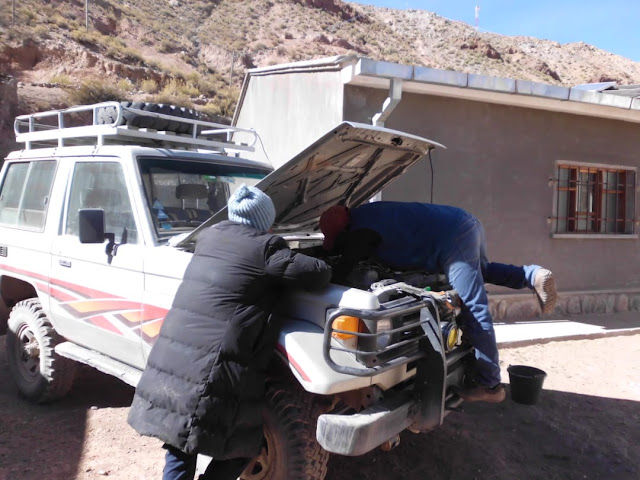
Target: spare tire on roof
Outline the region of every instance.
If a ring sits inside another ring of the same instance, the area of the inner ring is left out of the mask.
[[[150,103],[145,105],[144,110],[161,114],[166,115],[172,115],[173,113],[171,106],[166,104],[154,104]],[[168,119],[160,118],[156,118],[156,129],[162,131],[171,131],[174,124],[174,122]]]
[[[183,118],[188,119],[200,119],[200,115],[196,110],[165,104],[159,104],[147,102],[136,102],[124,101],[120,104],[125,107],[120,125],[125,125],[140,128],[146,128],[161,131],[169,131],[181,134],[191,134],[193,131],[193,125],[185,122],[181,122],[177,119]],[[106,125],[115,123],[117,115],[116,107],[110,106],[97,108],[96,119],[98,125]],[[141,115],[141,114],[126,109],[128,108],[178,117],[175,122],[167,119]]]
[[[193,109],[189,109],[182,107],[176,107],[176,114],[182,118],[187,119],[195,120],[200,118],[199,113]],[[185,122],[184,123],[180,122],[180,126],[176,131],[176,133],[189,134],[193,133],[193,124]]]
[[[112,124],[116,121],[117,115],[117,110],[115,106],[104,106],[106,107],[101,107],[96,110],[96,117],[94,121],[99,125],[107,125]]]

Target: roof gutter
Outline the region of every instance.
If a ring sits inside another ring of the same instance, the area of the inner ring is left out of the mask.
[[[640,123],[640,95],[636,98],[610,94],[605,91],[586,91],[583,86],[565,87],[529,81],[481,75],[423,67],[403,65],[360,57],[356,63],[345,63],[342,76],[343,84],[380,89],[393,89],[392,80],[401,80],[403,92],[438,96],[505,105],[619,120],[629,122]]]
[[[374,115],[372,119],[372,124],[376,126],[383,127],[385,126],[385,122],[401,100],[403,87],[403,80],[398,78],[392,78],[390,81],[389,96],[383,104],[382,111]]]

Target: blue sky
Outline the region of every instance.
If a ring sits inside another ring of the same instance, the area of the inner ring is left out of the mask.
[[[600,1],[590,0],[440,0],[358,0],[353,2],[400,9],[418,9],[430,11],[447,18],[475,25],[475,5],[479,6],[479,30],[506,35],[524,35],[566,43],[581,41],[640,62],[640,0]]]

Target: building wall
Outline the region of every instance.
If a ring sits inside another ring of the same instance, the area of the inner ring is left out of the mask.
[[[459,206],[475,214],[485,226],[490,260],[516,264],[540,263],[554,270],[560,290],[573,293],[571,302],[585,303],[578,292],[640,290],[640,251],[638,239],[552,238],[548,219],[553,213],[553,183],[555,162],[559,160],[633,167],[640,167],[640,138],[637,125],[631,123],[440,97],[404,93],[402,101],[388,119],[385,126],[425,137],[446,145],[448,149],[436,151],[432,156],[434,175],[433,202]],[[385,190],[382,195],[384,200],[431,201],[431,176],[429,162],[425,160]],[[345,119],[368,123],[386,97],[387,91],[348,86],[345,90]],[[617,303],[636,302],[638,297],[605,299],[606,308]],[[638,208],[640,194],[636,192],[636,217]]]
[[[281,165],[305,148],[313,141],[325,134],[342,121],[343,89],[339,71],[317,71],[257,76],[252,76],[236,122],[236,126],[246,128],[254,128],[259,134],[270,162],[276,167]],[[265,154],[259,141],[254,154],[242,155],[252,158],[265,159]]]

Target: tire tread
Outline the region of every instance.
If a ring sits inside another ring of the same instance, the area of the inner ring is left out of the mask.
[[[44,381],[32,393],[22,385],[16,368],[12,367],[12,360],[9,361],[9,366],[20,391],[29,399],[37,403],[49,402],[60,398],[67,394],[71,388],[75,377],[76,364],[72,360],[59,356],[55,351],[55,346],[64,340],[56,332],[37,298],[32,298],[17,303],[12,310],[9,319],[9,326],[16,322],[11,320],[22,310],[26,310],[27,314],[31,316],[32,323],[29,327],[38,331],[40,342],[40,373]],[[15,338],[11,336],[12,331],[10,327],[7,339],[8,346]],[[13,350],[7,347],[8,354]]]
[[[273,412],[287,431],[287,441],[289,449],[292,454],[291,463],[287,466],[288,478],[299,480],[322,480],[326,477],[329,453],[318,444],[315,437],[315,431],[318,414],[322,413],[322,406],[317,400],[315,395],[310,394],[291,382],[287,383],[276,382],[267,384],[266,399]]]

